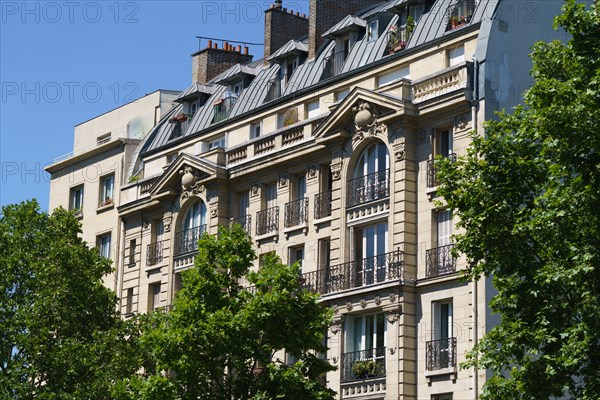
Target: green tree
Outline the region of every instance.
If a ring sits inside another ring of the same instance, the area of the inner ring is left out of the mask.
[[[141,340],[146,351],[145,376],[135,377],[119,384],[118,391],[123,399],[332,399],[334,393],[325,387],[319,378],[333,367],[315,354],[325,351],[322,341],[331,318],[331,311],[316,304],[318,297],[301,287],[299,265],[285,266],[274,256],[265,257],[264,264],[258,273],[249,272],[255,257],[251,240],[237,223],[232,229],[220,228],[218,237],[205,235],[201,238],[194,268],[183,273],[181,290],[177,293],[171,310],[167,313],[154,313],[149,316]],[[284,350],[298,359],[293,365],[287,365],[276,356]],[[246,275],[253,287],[243,288],[239,282]]]
[[[134,333],[116,312],[116,295],[103,286],[100,278],[111,270],[110,261],[101,257],[97,249],[89,249],[79,235],[81,227],[72,214],[63,209],[57,209],[50,215],[41,212],[36,201],[3,207],[0,220],[0,399],[106,399],[115,380],[129,375],[135,371]]]
[[[459,217],[464,233],[456,236],[456,251],[465,255],[469,261],[468,278],[491,277],[498,292],[491,302],[492,309],[501,314],[501,322],[484,337],[466,365],[490,369],[495,374],[484,387],[484,399],[541,399],[568,394],[579,399],[597,399],[600,392],[600,68],[600,15],[596,6],[586,7],[571,0],[564,5],[562,15],[556,18],[554,27],[562,27],[572,38],[567,42],[536,43],[532,52],[534,85],[525,95],[525,107],[517,107],[512,114],[501,113],[498,120],[487,124],[484,137],[475,136],[466,156],[454,163],[444,162],[440,172],[442,183],[440,193]]]

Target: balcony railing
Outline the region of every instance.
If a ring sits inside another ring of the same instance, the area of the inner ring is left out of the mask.
[[[346,382],[369,379],[386,377],[386,347],[379,347],[370,349],[342,354],[341,360],[342,376],[341,378],[342,382]]]
[[[316,194],[315,197],[314,218],[319,219],[327,217],[331,215],[331,191],[326,191],[328,192],[324,192]]]
[[[448,20],[448,24],[445,31],[448,31],[462,27],[469,23],[471,19],[474,12],[475,6],[475,0],[459,0],[457,3],[449,7],[446,12]]]
[[[438,186],[440,182],[438,180],[436,171],[437,169],[436,162],[437,160],[433,159],[427,161],[427,187],[430,188]],[[457,159],[456,153],[453,153],[448,156],[454,163]]]
[[[258,236],[267,234],[272,232],[276,232],[280,226],[278,225],[279,219],[279,208],[280,207],[276,206],[257,212],[256,225],[256,235]]]
[[[325,59],[325,67],[322,75],[323,79],[327,79],[338,75],[342,72],[343,66],[349,53],[343,51],[342,52],[338,52],[330,56]]]
[[[430,249],[426,251],[426,277],[432,277],[452,273],[456,271],[456,259],[452,256],[451,252],[454,245],[450,243],[449,245],[441,246],[436,248]]]
[[[309,198],[303,198],[298,200],[287,203],[285,206],[284,224],[286,228],[295,226],[303,224],[307,222],[308,218],[308,214]]]
[[[202,235],[208,229],[206,224],[183,231],[176,233],[175,238],[175,245],[174,254],[175,256],[191,252],[197,251],[198,247],[198,241]]]
[[[347,205],[349,207],[384,198],[389,196],[389,189],[390,185],[389,180],[389,169],[376,172],[360,177],[352,179],[348,183],[348,191],[347,196],[348,200]]]
[[[426,368],[428,371],[432,371],[455,366],[456,364],[456,337],[430,341],[426,342]]]
[[[236,224],[236,223],[241,225],[244,231],[250,235],[251,231],[251,215],[245,215],[237,218],[233,218],[230,220],[231,224]]]
[[[305,273],[302,276],[302,281],[303,287],[310,291],[322,294],[326,294],[340,291],[379,283],[403,277],[404,253],[399,250],[359,260],[326,267],[316,271]]]
[[[147,260],[146,262],[147,266],[152,266],[157,264],[163,260],[163,241],[159,241],[147,245]]]

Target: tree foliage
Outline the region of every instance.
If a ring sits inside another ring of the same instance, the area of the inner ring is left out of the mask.
[[[498,293],[491,302],[492,309],[501,314],[501,323],[485,336],[477,348],[480,359],[472,352],[467,366],[479,365],[496,373],[485,385],[483,399],[543,399],[568,394],[579,399],[596,399],[600,389],[600,265],[600,16],[595,6],[586,7],[573,1],[567,2],[555,23],[572,36],[569,42],[537,43],[532,52],[534,85],[525,95],[525,106],[516,108],[512,114],[501,113],[497,121],[487,123],[484,137],[475,136],[466,156],[454,163],[444,162],[440,172],[442,183],[440,193],[459,217],[464,233],[456,236],[456,250],[466,255],[469,263],[468,277],[491,276]]]
[[[149,316],[142,335],[142,344],[146,352],[145,375],[120,383],[117,391],[122,399],[332,399],[333,392],[325,387],[319,378],[333,367],[315,354],[325,351],[322,340],[331,318],[330,311],[317,304],[317,296],[303,289],[299,281],[300,274],[299,265],[285,266],[274,256],[265,257],[264,264],[257,273],[249,272],[255,257],[251,240],[237,223],[231,229],[220,228],[218,237],[204,235],[199,243],[199,251],[193,268],[183,273],[181,290],[177,293],[171,310],[167,313],[154,313]],[[298,359],[291,365],[287,365],[280,359],[284,350]],[[245,289],[239,284],[245,275],[253,286]]]
[[[79,236],[80,225],[73,215],[63,209],[57,209],[50,215],[40,212],[37,202],[31,201],[3,208],[0,222],[0,399],[106,399],[115,380],[129,375],[135,371],[134,333],[116,312],[116,295],[102,285],[101,277],[111,270],[110,261],[101,257],[96,249],[89,249]]]

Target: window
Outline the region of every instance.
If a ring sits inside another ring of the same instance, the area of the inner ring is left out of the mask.
[[[265,195],[264,202],[265,200],[265,208],[271,208],[276,206],[277,204],[277,183],[273,183],[266,186]]]
[[[97,137],[97,145],[100,145],[109,142],[111,138],[111,132],[107,133]]]
[[[168,165],[175,161],[175,160],[178,156],[178,152],[173,152],[175,153],[171,153],[166,156],[166,161],[167,165]]]
[[[452,301],[444,300],[446,301],[432,302],[432,319],[433,331],[432,340],[426,343],[426,366],[427,370],[436,370],[451,367],[456,365],[456,339],[453,335],[453,325],[452,321],[453,315],[453,310]]]
[[[385,313],[380,313],[362,316],[347,316],[344,323],[345,335],[345,351],[342,357],[342,381],[348,381],[385,376],[386,331],[387,327],[387,322],[385,318]]]
[[[134,265],[135,263],[136,243],[136,239],[132,239],[129,243],[128,262],[129,265]]]
[[[241,82],[237,82],[231,85],[230,90],[237,95],[239,95],[243,89],[244,88],[243,81],[239,81]]]
[[[129,288],[127,289],[126,302],[126,314],[131,314],[133,311],[133,302],[134,290],[133,288]]]
[[[246,191],[239,194],[239,217],[242,218],[248,215],[249,213],[249,192]]]
[[[451,243],[452,225],[452,212],[449,210],[440,210],[433,213],[433,227],[432,247],[426,251],[426,276],[431,277],[455,272],[456,268],[456,260],[452,255],[453,244]]]
[[[379,35],[379,21],[377,20],[373,20],[368,23],[368,27],[367,31],[368,41],[370,41],[378,39]]]
[[[260,137],[262,130],[262,121],[258,121],[258,122],[250,124],[250,139],[252,139]]]
[[[81,210],[83,206],[83,199],[84,189],[83,185],[72,188],[70,191],[71,192],[69,209],[72,210]]]
[[[336,101],[341,101],[346,98],[349,93],[350,89],[348,88],[336,92]]]
[[[307,105],[307,117],[308,119],[317,117],[321,114],[320,113],[319,107],[320,108],[319,100],[316,101],[312,102]]]
[[[448,54],[448,65],[449,67],[457,65],[465,61],[465,55],[464,46],[462,45],[458,47],[453,49],[450,49],[447,54]]]
[[[353,229],[354,234],[356,269],[356,286],[367,285],[385,281],[389,274],[387,270],[390,266],[387,259],[384,255],[388,252],[388,224],[385,222],[369,226]]]
[[[211,150],[217,148],[225,148],[225,136],[221,136],[213,140],[208,143],[208,149]]]
[[[160,300],[161,284],[159,281],[158,283],[154,283],[149,285],[148,296],[148,311],[153,311],[157,310],[160,306]]]
[[[353,173],[354,178],[348,184],[347,204],[349,207],[383,198],[389,196],[389,156],[386,145],[382,142],[378,142],[371,145],[364,150],[359,157]]]
[[[288,59],[285,63],[285,67],[280,70],[286,72],[282,78],[283,83],[287,84],[291,78],[292,75],[298,66],[298,57],[296,57],[292,59]]]
[[[431,400],[452,400],[452,393],[447,393],[445,394],[441,394],[433,395],[431,396]]]
[[[389,72],[379,76],[378,81],[380,87],[396,82],[404,78],[409,78],[409,66],[407,66],[402,68]]]
[[[289,248],[289,254],[288,258],[289,260],[289,264],[292,264],[297,262],[299,263],[301,268],[303,267],[304,259],[304,245],[300,246],[297,246]]]
[[[203,201],[198,201],[190,207],[185,216],[184,220],[183,229],[186,230],[192,229],[206,225],[206,207]]]
[[[100,193],[99,206],[104,206],[109,205],[113,203],[114,181],[114,174],[112,174],[101,178],[100,183]]]
[[[296,107],[290,107],[285,110],[277,115],[278,124],[278,128],[285,127],[294,124],[298,122],[298,111]]]
[[[324,239],[319,239],[318,242],[319,269],[324,269],[330,265],[330,238],[326,238]]]
[[[434,141],[435,139],[434,148],[434,156],[440,155],[444,157],[452,156],[453,152],[453,140],[451,131],[448,129],[446,130],[438,131],[435,136]]]
[[[111,234],[110,233],[106,234],[105,234],[98,237],[98,246],[101,257],[102,256],[110,259],[111,255]]]
[[[436,233],[436,247],[448,246],[451,242],[450,238],[452,233],[452,211],[448,210],[441,210],[436,213],[437,214]]]

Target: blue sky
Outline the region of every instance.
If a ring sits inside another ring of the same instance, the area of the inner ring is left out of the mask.
[[[73,142],[73,126],[158,89],[184,90],[191,82],[191,54],[198,50],[198,35],[259,43],[263,42],[264,11],[273,1],[65,1],[0,1],[0,206],[37,197],[43,209],[48,209],[49,177],[42,169],[54,159],[71,151]],[[284,6],[308,14],[308,0],[284,1]],[[250,52],[257,58],[262,57],[263,47],[251,46]]]

